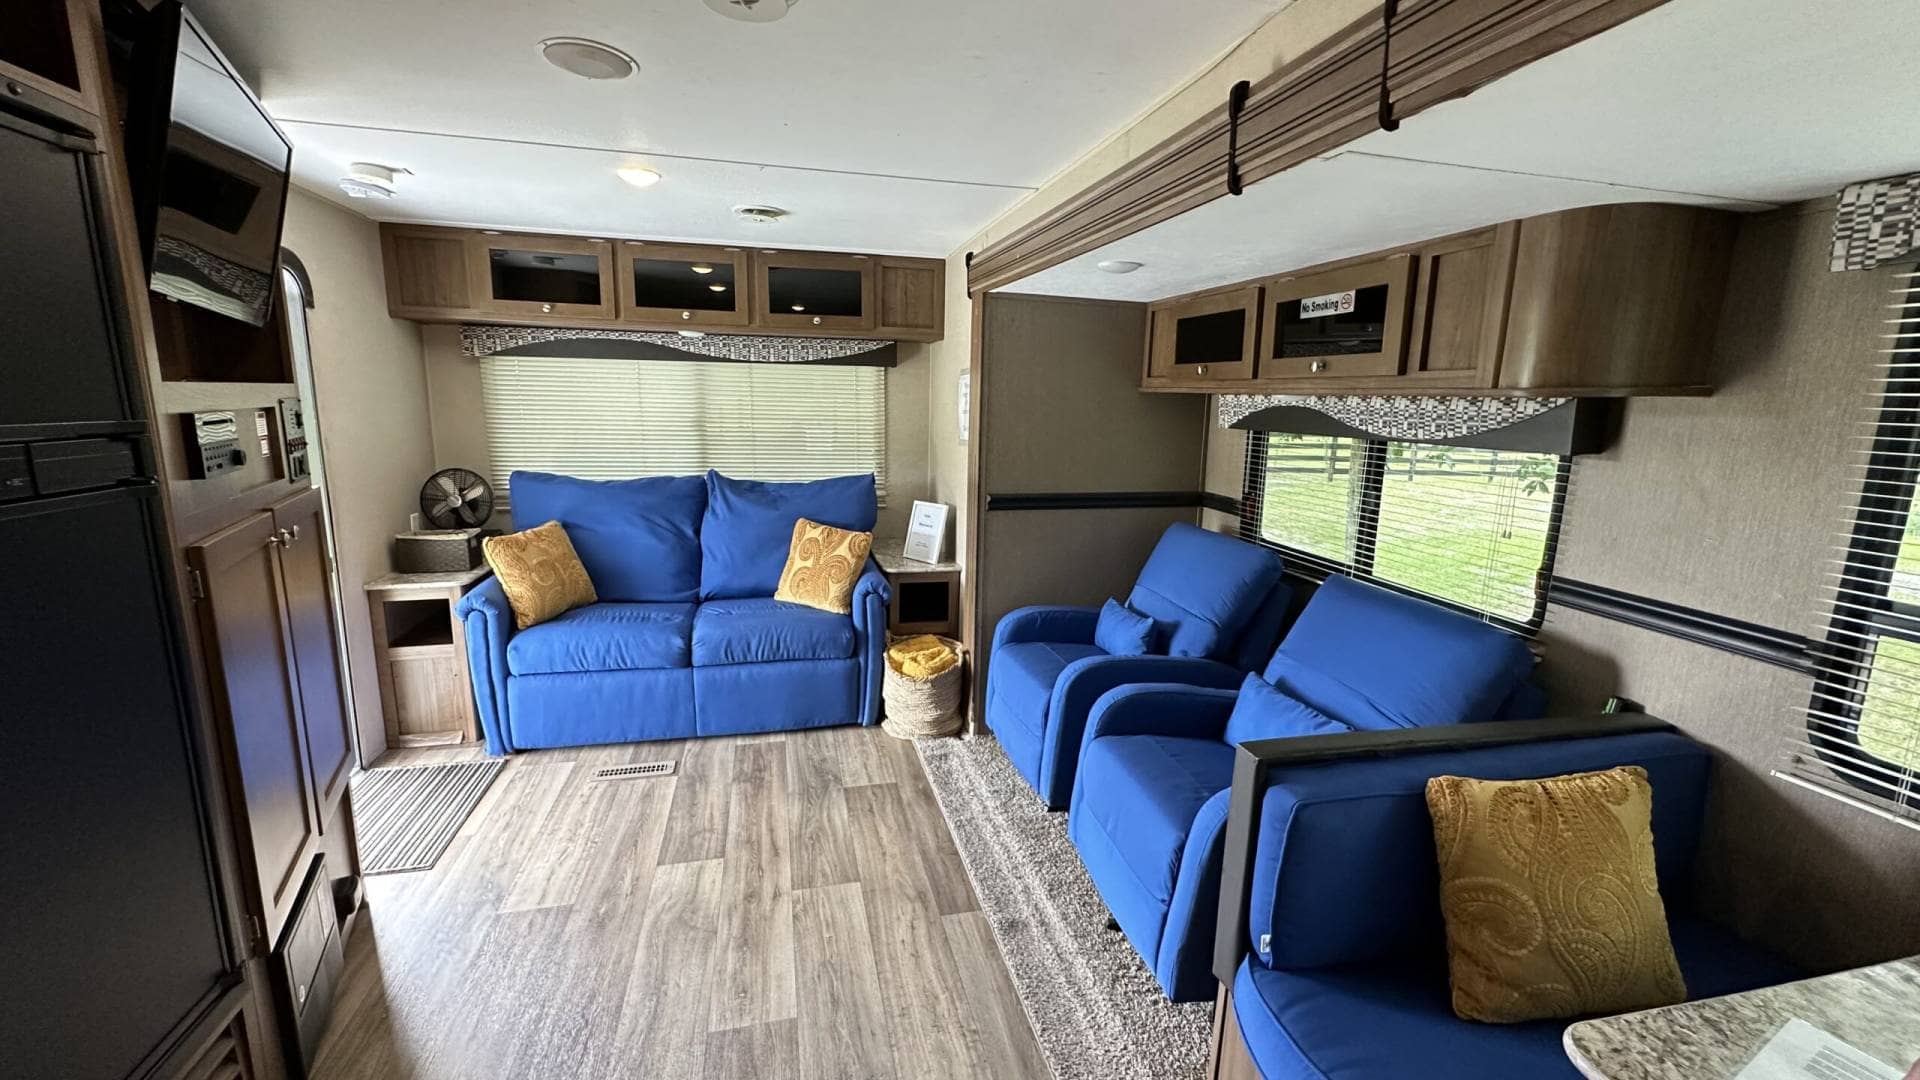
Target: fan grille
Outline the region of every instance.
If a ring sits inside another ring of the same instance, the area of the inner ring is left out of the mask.
[[[433,474],[422,487],[420,505],[422,516],[437,529],[475,528],[484,526],[493,513],[494,501],[491,486],[484,477],[471,470],[460,468],[447,468]]]

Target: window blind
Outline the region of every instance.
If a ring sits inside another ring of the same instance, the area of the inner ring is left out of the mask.
[[[697,474],[711,468],[738,478],[793,482],[872,471],[883,506],[886,498],[886,403],[885,368],[831,365],[491,356],[482,358],[483,405],[496,491],[507,493],[509,474],[515,469],[553,472],[593,479]]]
[[[1283,550],[1292,568],[1315,574],[1344,573],[1431,598],[1525,632],[1537,630],[1544,615],[1546,581],[1552,565],[1569,473],[1569,460],[1555,455],[1454,447],[1434,444],[1255,432],[1249,438],[1241,535]]]
[[[1916,484],[1920,482],[1920,273],[1895,275],[1885,326],[1882,359],[1873,397],[1850,434],[1857,449],[1845,487],[1852,516],[1837,527],[1838,540],[1823,596],[1828,633],[1815,655],[1815,685],[1803,724],[1795,724],[1778,777],[1920,829],[1920,537],[1912,511]]]

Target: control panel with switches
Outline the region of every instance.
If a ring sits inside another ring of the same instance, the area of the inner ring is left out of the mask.
[[[185,437],[186,455],[189,474],[194,480],[216,477],[245,465],[248,459],[246,451],[240,446],[236,413],[230,412],[210,412],[182,415]]]

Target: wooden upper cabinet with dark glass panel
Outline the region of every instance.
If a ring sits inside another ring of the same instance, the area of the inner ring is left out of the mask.
[[[1408,252],[1307,274],[1277,277],[1262,283],[1264,293],[1258,374],[1262,378],[1337,378],[1397,376],[1402,373],[1414,259]]]
[[[608,240],[512,235],[489,235],[482,233],[469,244],[469,271],[474,305],[490,314],[524,316],[546,319],[614,319],[616,310],[617,289],[614,272],[613,244]]]
[[[868,331],[876,325],[875,260],[867,256],[808,252],[762,252],[754,254],[754,300],[757,324],[773,328],[824,331]]]
[[[743,249],[624,241],[618,247],[618,271],[621,321],[645,324],[680,324],[692,328],[715,326],[745,326],[751,319],[749,258]]]
[[[1251,287],[1203,295],[1152,309],[1147,374],[1149,382],[1165,381],[1250,379],[1255,374],[1260,312],[1260,289]]]
[[[4,29],[0,31],[0,83],[9,97],[92,128],[91,119],[101,115],[100,89],[96,84],[97,23],[100,17],[98,4],[87,0],[8,0]]]

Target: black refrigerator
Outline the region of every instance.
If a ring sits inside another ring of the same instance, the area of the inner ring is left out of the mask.
[[[87,136],[0,111],[0,1077],[121,1077],[145,1072],[240,980],[220,880],[199,726],[196,722],[140,384],[128,342],[127,306],[111,254],[98,149]]]

